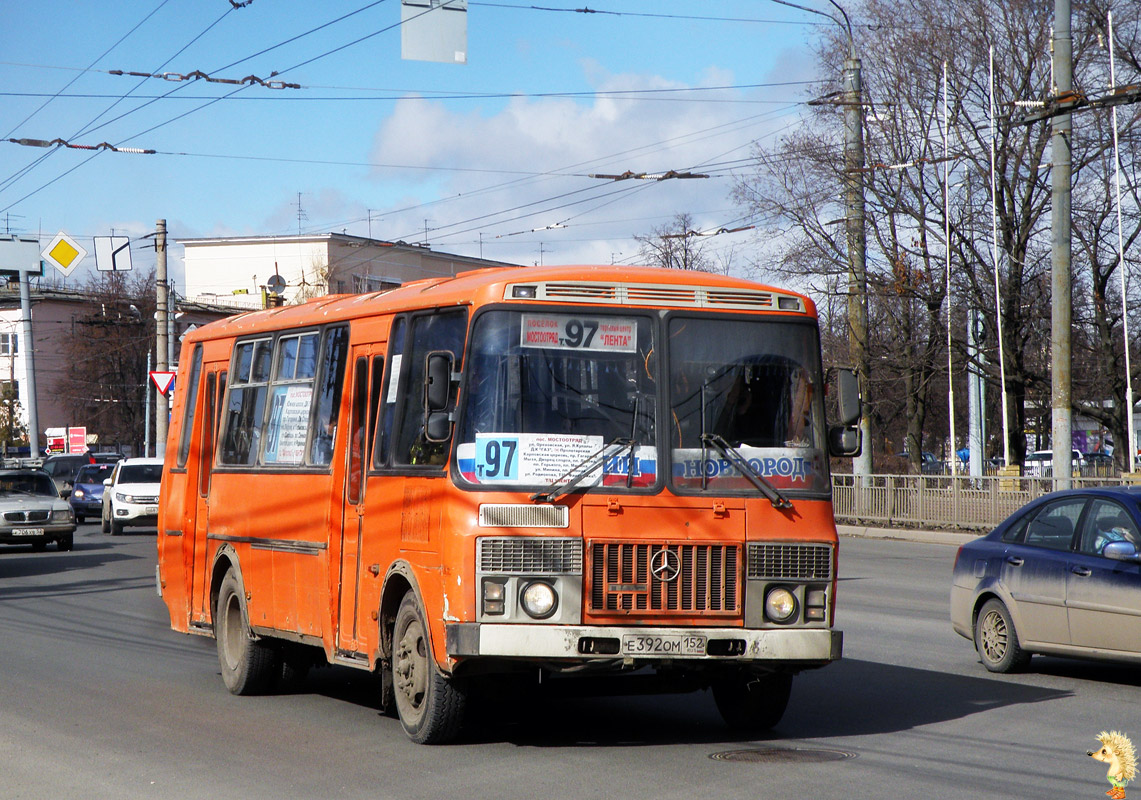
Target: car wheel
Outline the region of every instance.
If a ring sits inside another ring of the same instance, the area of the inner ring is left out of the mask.
[[[779,723],[788,705],[792,684],[792,675],[784,673],[758,675],[746,672],[739,672],[715,680],[712,685],[714,700],[723,719],[732,730],[744,732],[757,732],[769,730]]]
[[[248,626],[248,618],[240,583],[232,570],[226,574],[220,587],[214,615],[214,629],[222,678],[229,691],[236,695],[247,695],[264,693],[274,686],[281,668],[277,652],[268,644],[252,638]]]
[[[112,519],[110,522],[110,531],[111,535],[121,535],[124,530],[124,524],[116,520]]]
[[[105,511],[101,516],[101,532],[104,534],[109,534],[111,531],[110,522],[108,517]]]
[[[59,551],[69,551],[73,549],[73,534],[69,534],[57,540],[57,547]]]
[[[1019,670],[1029,662],[1031,654],[1022,649],[1009,611],[1000,600],[992,599],[984,604],[977,617],[975,625],[975,643],[977,651],[986,669],[992,672],[1005,673]]]
[[[77,524],[84,524],[86,518],[85,515],[77,514],[76,513],[75,518]]]
[[[46,550],[47,542],[45,541],[38,541],[32,543],[32,548],[33,552],[41,552]]]
[[[433,744],[449,742],[457,735],[462,724],[466,705],[466,687],[462,682],[445,677],[436,667],[431,652],[427,629],[414,594],[409,591],[403,599],[397,613],[394,630],[392,667],[396,709],[402,726],[409,738],[420,744]]]

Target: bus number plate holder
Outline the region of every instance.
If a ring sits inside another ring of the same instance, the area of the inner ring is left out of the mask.
[[[621,653],[626,656],[702,656],[706,655],[707,637],[699,634],[667,634],[661,635],[639,634],[625,634],[622,638]]]

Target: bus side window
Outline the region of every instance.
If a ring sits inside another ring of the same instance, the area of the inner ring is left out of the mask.
[[[394,322],[389,343],[389,355],[383,391],[380,398],[381,406],[381,426],[375,451],[374,468],[384,467],[388,463],[402,370],[406,321],[406,317],[399,317]]]
[[[401,412],[396,428],[396,441],[393,451],[395,462],[408,465],[442,465],[446,460],[449,441],[429,442],[424,433],[424,392],[427,353],[446,350],[454,355],[453,368],[458,370],[462,360],[467,318],[466,311],[449,311],[415,316],[412,321],[410,338],[408,376],[402,398],[397,401]]]
[[[339,411],[348,347],[348,327],[339,326],[326,331],[320,366],[320,375],[318,380],[316,409],[311,429],[311,440],[309,456],[309,463],[316,466],[328,466],[332,460],[337,415]]]
[[[213,455],[216,395],[216,372],[208,372],[206,379],[203,414],[203,431],[201,439],[201,449],[199,455],[199,494],[204,497],[208,495]]]
[[[366,453],[373,453],[374,450],[382,386],[382,377],[385,358],[381,355],[375,355],[372,364],[368,429],[366,448]]]
[[[188,459],[194,423],[195,419],[199,377],[201,369],[203,355],[202,345],[200,344],[195,347],[188,383],[186,387],[186,405],[176,463],[179,468],[185,467]]]
[[[220,463],[227,465],[253,465],[257,461],[263,420],[269,373],[268,365],[272,349],[272,340],[261,339],[238,343],[234,358],[235,370],[225,412],[225,432],[223,437]]]
[[[346,500],[354,505],[360,501],[362,484],[361,479],[366,449],[368,405],[368,393],[370,386],[368,371],[370,363],[366,357],[362,356],[355,360],[353,375],[353,383],[349,424],[350,441],[349,450],[347,493]]]

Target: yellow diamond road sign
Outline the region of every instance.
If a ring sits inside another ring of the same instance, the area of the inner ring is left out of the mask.
[[[42,257],[54,266],[66,276],[70,276],[71,273],[88,254],[86,250],[74,239],[61,230],[41,253]]]

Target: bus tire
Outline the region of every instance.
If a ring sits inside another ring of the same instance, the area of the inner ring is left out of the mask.
[[[275,649],[263,642],[253,639],[249,633],[248,618],[240,582],[233,571],[228,571],[220,586],[214,616],[214,629],[222,678],[228,690],[234,695],[248,695],[264,693],[275,685],[280,667]]]
[[[394,627],[392,667],[396,709],[404,731],[412,741],[421,744],[436,744],[445,743],[455,738],[462,724],[466,703],[466,691],[462,682],[446,677],[437,669],[432,656],[426,625],[415,596],[411,591],[404,596],[397,613]]]
[[[787,673],[757,674],[743,671],[724,676],[713,682],[712,688],[715,702],[723,719],[732,730],[743,732],[755,732],[766,731],[778,724],[788,705],[792,684],[792,675]]]

